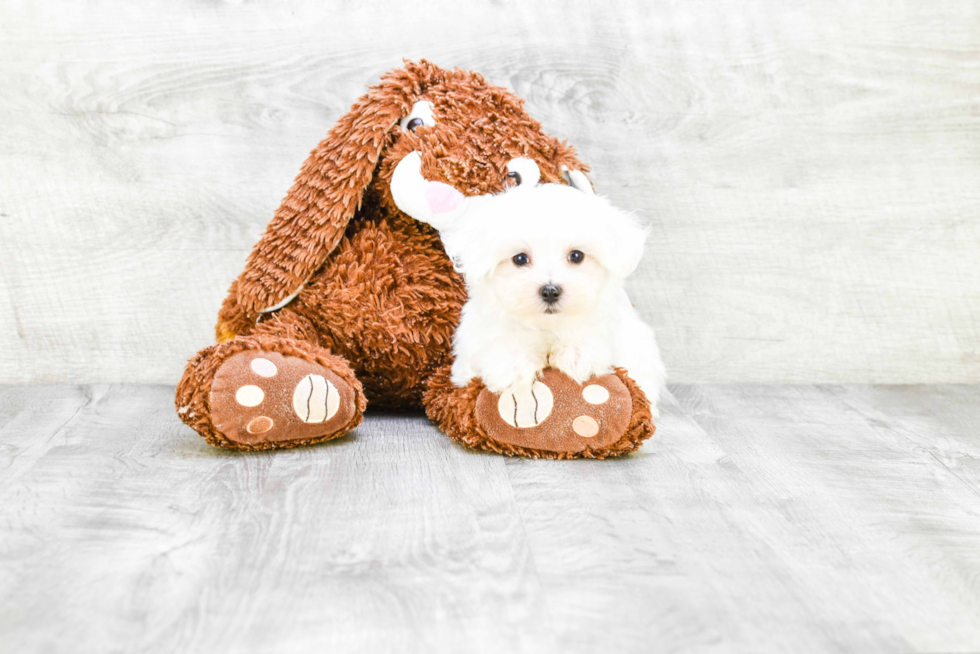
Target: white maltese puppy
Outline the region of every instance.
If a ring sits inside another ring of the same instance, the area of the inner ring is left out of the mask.
[[[654,418],[666,375],[653,330],[643,322],[624,290],[624,280],[635,270],[642,256],[646,230],[630,215],[612,206],[607,200],[562,184],[545,184],[514,189],[476,203],[450,227],[440,231],[447,251],[465,277],[469,295],[454,337],[452,383],[462,386],[479,377],[492,392],[525,395],[545,367],[553,366],[581,384],[592,377],[609,373],[616,367],[624,367],[650,401]]]

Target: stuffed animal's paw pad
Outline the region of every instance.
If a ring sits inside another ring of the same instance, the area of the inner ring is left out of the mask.
[[[496,395],[485,389],[477,399],[476,416],[488,437],[500,445],[544,452],[575,454],[587,450],[598,451],[615,445],[626,433],[632,413],[632,398],[628,389],[615,374],[596,376],[581,385],[554,368],[547,368],[539,380],[525,393]]]
[[[278,369],[274,363],[268,359],[261,357],[257,357],[251,360],[250,366],[251,370],[256,374],[262,377],[269,378],[276,376]]]
[[[582,393],[583,399],[590,404],[597,405],[603,404],[609,400],[610,394],[606,387],[596,384],[589,384],[583,389]]]
[[[293,394],[292,403],[296,415],[305,423],[320,423],[330,419],[337,413],[340,405],[340,396],[335,386],[321,375],[315,374],[308,374],[296,386]]]
[[[265,394],[263,390],[257,386],[253,385],[244,385],[237,389],[235,396],[237,403],[244,407],[255,407],[263,402]]]
[[[554,403],[554,398],[550,388],[541,382],[537,381],[527,389],[521,392],[501,394],[497,404],[498,412],[502,420],[512,427],[522,429],[538,426],[549,417],[552,411]]]
[[[599,433],[599,424],[592,416],[582,415],[572,420],[572,430],[579,436],[586,438],[591,438],[595,436]]]
[[[266,416],[258,416],[250,421],[246,427],[246,430],[251,434],[259,435],[268,432],[274,425],[274,421],[270,418]]]
[[[212,383],[210,401],[212,419],[217,431],[231,441],[248,445],[318,438],[342,431],[356,413],[353,389],[339,376],[319,363],[270,351],[240,351],[221,364]]]

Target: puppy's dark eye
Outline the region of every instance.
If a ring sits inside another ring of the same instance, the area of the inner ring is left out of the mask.
[[[524,253],[520,253],[511,258],[516,267],[522,267],[528,265],[530,262],[528,255]]]
[[[425,124],[422,118],[413,118],[407,123],[406,128],[411,132],[415,132],[418,127],[419,127]]]
[[[585,257],[584,253],[578,250],[572,250],[568,255],[568,261],[573,264],[579,264],[583,261]]]
[[[513,187],[520,186],[522,182],[522,178],[520,174],[516,171],[512,171],[507,174],[504,181],[505,185]]]

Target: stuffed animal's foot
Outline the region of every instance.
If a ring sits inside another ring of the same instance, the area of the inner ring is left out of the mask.
[[[227,359],[217,371],[211,387],[210,402],[212,421],[216,430],[235,443],[252,445],[327,437],[344,433],[356,412],[354,393],[350,386],[321,364],[273,352],[251,350],[238,353]]]
[[[632,398],[628,389],[619,377],[613,374],[593,378],[580,385],[564,374],[554,369],[547,369],[540,380],[524,393],[496,395],[485,388],[478,397],[476,405],[476,418],[490,438],[497,442],[526,450],[536,450],[574,455],[588,450],[596,453],[615,444],[626,435],[632,413]]]
[[[309,344],[292,341],[288,342],[268,336],[248,336],[205,349],[190,363],[177,392],[178,413],[184,422],[193,427],[213,445],[231,449],[270,449],[312,444],[341,436],[359,424],[366,404],[360,384],[345,361]]]
[[[624,454],[634,450],[654,432],[649,404],[637,385],[622,371],[595,377],[580,385],[557,369],[548,368],[532,386],[519,392],[494,394],[477,381],[463,388],[451,387],[439,376],[433,379],[426,397],[428,412],[450,436],[467,445],[511,455],[551,458],[602,458]]]

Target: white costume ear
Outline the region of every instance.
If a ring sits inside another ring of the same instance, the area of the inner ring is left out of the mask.
[[[595,195],[594,188],[586,175],[582,171],[569,169],[567,165],[562,165],[562,176],[565,182],[570,186],[591,195]]]

